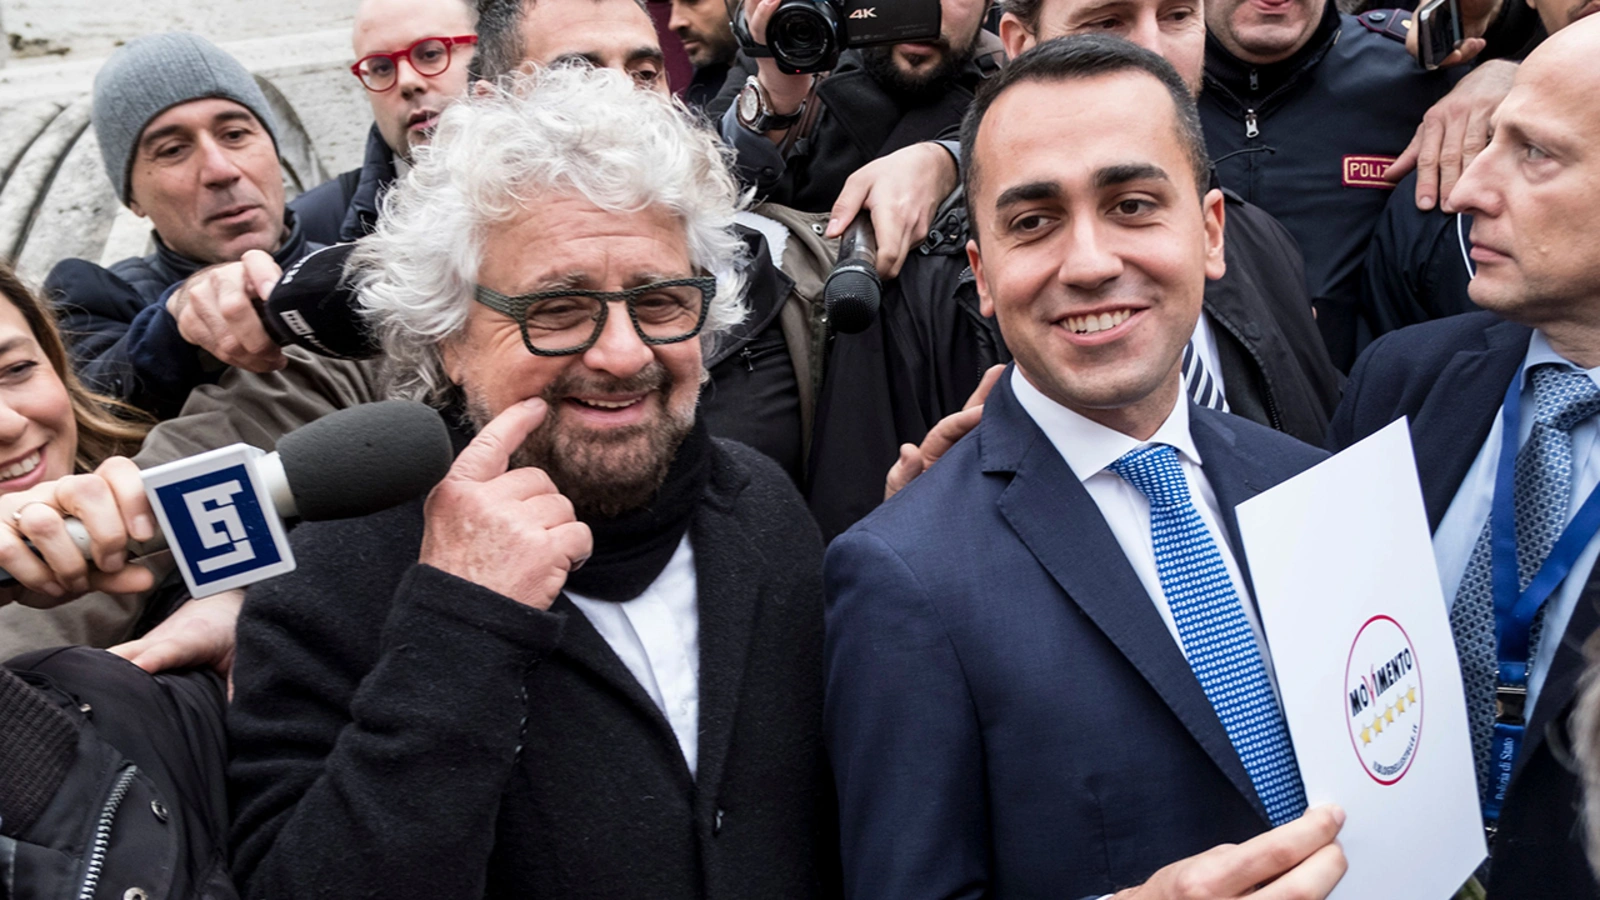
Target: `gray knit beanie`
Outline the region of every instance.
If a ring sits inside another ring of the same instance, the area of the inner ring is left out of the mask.
[[[238,61],[204,38],[189,33],[171,32],[137,38],[113,53],[95,76],[92,119],[106,171],[119,198],[126,204],[129,200],[131,164],[140,138],[147,124],[167,109],[189,101],[206,98],[222,98],[236,102],[248,109],[264,126],[276,145],[276,125],[265,97],[253,77]]]

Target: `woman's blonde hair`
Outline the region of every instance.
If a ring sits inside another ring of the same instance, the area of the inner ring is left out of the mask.
[[[11,266],[0,262],[0,294],[21,312],[38,344],[67,391],[78,432],[74,463],[76,472],[91,471],[107,458],[116,455],[131,455],[138,451],[153,422],[147,414],[127,404],[92,392],[85,387],[72,369],[54,313],[17,276]]]

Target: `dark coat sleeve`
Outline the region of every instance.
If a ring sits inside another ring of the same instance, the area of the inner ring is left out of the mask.
[[[1342,399],[1330,422],[1324,448],[1336,453],[1358,441],[1357,410],[1360,403],[1362,390],[1370,380],[1369,370],[1372,366],[1373,352],[1381,352],[1382,338],[1366,349],[1353,366]]]
[[[161,418],[175,417],[192,387],[214,380],[202,365],[199,351],[182,337],[175,320],[166,310],[164,302],[173,285],[162,291],[139,288],[108,270],[84,260],[70,259],[59,262],[46,279],[44,292],[56,308],[76,373],[92,390],[123,401]]]
[[[845,896],[859,898],[980,898],[988,893],[988,832],[981,733],[976,710],[954,648],[943,627],[928,590],[890,545],[872,533],[858,527],[833,541],[825,561],[826,613],[824,729],[839,795]]]
[[[714,98],[707,103],[704,113],[711,122],[720,122],[725,113],[734,105],[748,78],[758,72],[757,63],[741,52],[736,55],[734,63],[729,67],[724,83]]]
[[[862,333],[834,336],[828,345],[824,379],[817,402],[806,500],[828,541],[871,512],[882,501],[885,478],[903,443],[920,444],[938,420],[961,409],[989,366],[1011,360],[994,320],[982,316],[964,255],[912,253],[899,277],[884,285],[879,315]]]
[[[1417,209],[1414,201],[1416,176],[1414,172],[1399,183],[1376,225],[1363,268],[1362,281],[1363,313],[1375,337],[1417,323],[1477,310],[1466,291],[1472,276],[1465,257],[1464,235],[1470,228],[1470,220],[1436,210],[1424,211]]]
[[[330,245],[340,242],[342,228],[346,218],[354,187],[362,171],[358,169],[340,175],[301,194],[287,205],[293,211],[307,240],[319,244]]]
[[[299,570],[251,590],[239,623],[234,705],[231,714],[234,872],[243,897],[481,898],[501,799],[528,727],[524,675],[559,639],[565,618],[534,609],[425,565],[407,565],[421,524],[383,514],[357,522],[302,526],[294,535]],[[421,520],[414,503],[397,512]]]

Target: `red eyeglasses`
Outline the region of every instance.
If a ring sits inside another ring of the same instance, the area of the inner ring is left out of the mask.
[[[351,72],[362,81],[367,90],[374,92],[384,92],[394,87],[397,81],[398,67],[401,59],[407,59],[418,74],[429,77],[439,75],[449,68],[455,45],[475,45],[479,39],[474,35],[451,37],[424,37],[401,51],[369,54],[351,66]]]

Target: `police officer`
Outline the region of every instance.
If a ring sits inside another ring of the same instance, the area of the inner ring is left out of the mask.
[[[1199,104],[1209,149],[1222,183],[1272,214],[1294,235],[1305,255],[1307,280],[1317,308],[1318,324],[1335,364],[1347,371],[1358,349],[1358,314],[1361,268],[1373,227],[1393,187],[1384,175],[1407,147],[1427,111],[1449,91],[1456,77],[1447,71],[1424,72],[1404,48],[1405,18],[1391,10],[1372,11],[1359,18],[1341,14],[1331,0],[1290,0],[1269,15],[1247,0],[1218,0],[1206,6],[1207,39],[1204,89]]]

